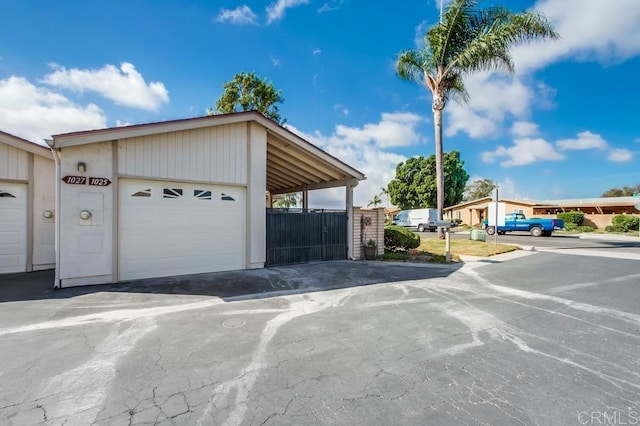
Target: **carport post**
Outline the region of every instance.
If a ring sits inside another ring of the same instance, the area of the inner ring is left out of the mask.
[[[347,228],[347,259],[352,260],[356,260],[354,256],[353,241],[353,188],[359,184],[358,180],[352,179],[347,179],[345,183],[346,193],[346,206]]]

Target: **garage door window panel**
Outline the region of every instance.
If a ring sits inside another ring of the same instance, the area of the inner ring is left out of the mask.
[[[212,200],[212,194],[210,190],[205,190],[195,189],[194,192],[194,197],[199,200]]]
[[[146,198],[150,198],[152,193],[150,187],[149,189],[145,189],[137,192],[131,195],[133,197],[139,197]]]
[[[183,195],[183,189],[181,188],[164,188],[163,191],[163,198],[173,199],[177,199],[182,197]]]

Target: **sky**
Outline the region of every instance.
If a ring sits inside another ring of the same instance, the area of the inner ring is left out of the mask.
[[[222,94],[222,86],[238,72],[254,72],[281,90],[285,100],[279,108],[288,128],[367,175],[354,191],[355,205],[366,206],[394,176],[396,165],[410,157],[433,155],[434,143],[431,97],[425,86],[400,80],[394,72],[394,59],[401,50],[421,48],[425,31],[439,20],[439,0],[404,0],[399,2],[352,0],[150,0],[94,2],[82,0],[20,0],[0,3],[0,130],[37,142],[59,133],[202,116]],[[448,102],[444,115],[444,151],[459,150],[471,179],[484,178],[498,181],[503,198],[538,200],[598,197],[609,188],[640,184],[640,0],[482,0],[481,6],[505,5],[515,12],[528,10],[545,14],[561,37],[557,41],[516,46],[512,51],[516,70],[514,75],[486,73],[464,76],[470,100],[467,104]],[[310,192],[311,207],[344,208],[344,189]]]

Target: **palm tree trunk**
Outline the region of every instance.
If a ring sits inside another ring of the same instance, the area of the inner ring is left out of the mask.
[[[442,121],[443,110],[439,108],[438,109],[434,108],[433,111],[434,118],[435,138],[434,142],[435,144],[436,178],[437,200],[437,207],[438,220],[442,220],[444,207],[444,180],[443,157]],[[442,233],[441,229],[439,232]]]

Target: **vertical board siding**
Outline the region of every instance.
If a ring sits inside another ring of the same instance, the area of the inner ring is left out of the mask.
[[[4,144],[0,143],[0,179],[23,180],[28,180],[28,160],[29,152]]]
[[[247,185],[247,140],[246,123],[228,125],[124,139],[118,142],[118,173],[122,175],[166,179],[174,179]]]

